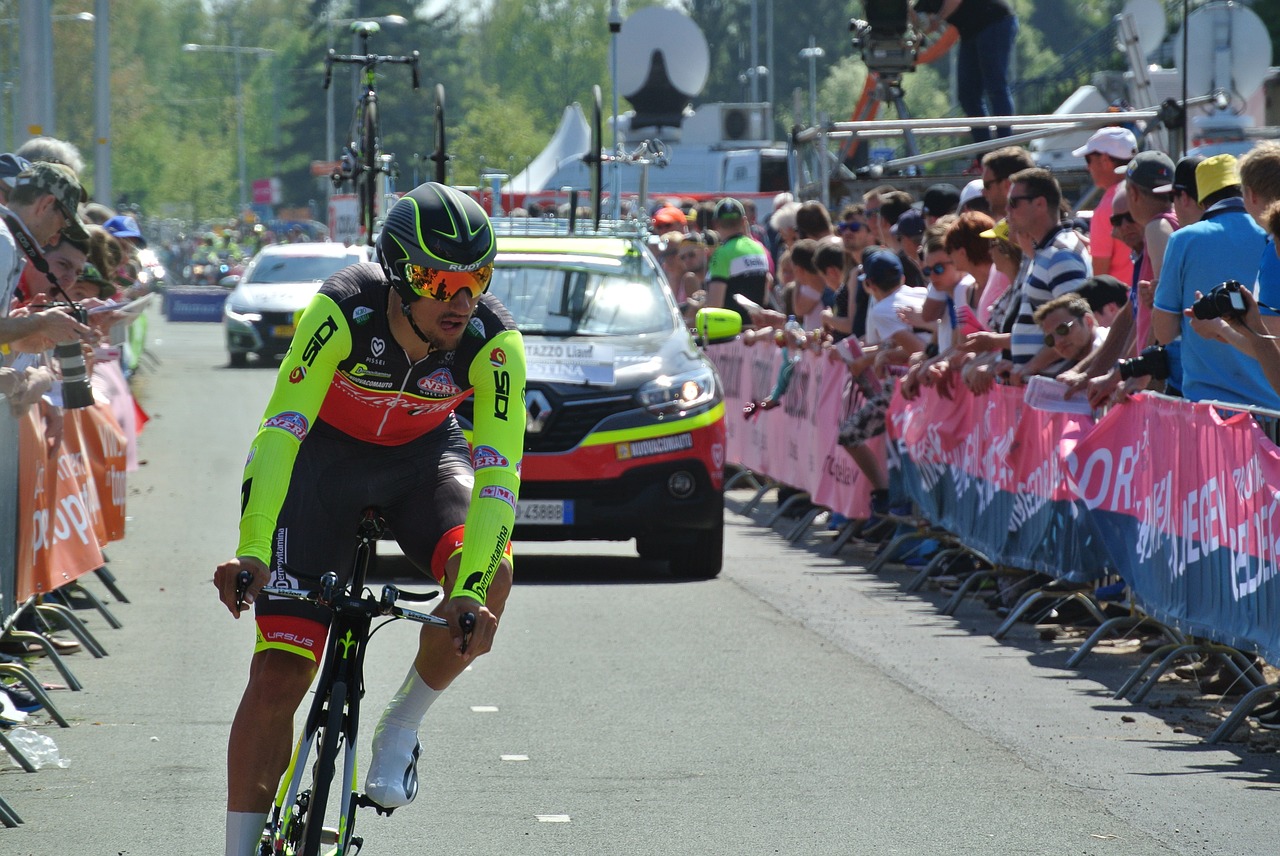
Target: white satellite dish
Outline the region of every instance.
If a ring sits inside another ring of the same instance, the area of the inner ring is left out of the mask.
[[[1227,2],[1214,2],[1198,8],[1189,15],[1183,26],[1189,34],[1187,59],[1184,64],[1182,30],[1174,38],[1175,65],[1186,72],[1188,96],[1208,95],[1219,88],[1246,99],[1256,91],[1266,79],[1272,53],[1272,46],[1265,26],[1257,14],[1247,7]]]
[[[623,24],[618,38],[618,92],[626,97],[639,92],[650,75],[653,54],[662,53],[666,70],[672,84],[679,92],[691,98],[699,94],[705,85],[710,71],[710,55],[706,40],[698,25],[685,15],[673,9],[657,6],[639,9],[627,18]]]
[[[1160,45],[1166,34],[1166,20],[1163,8],[1159,0],[1128,0],[1119,14],[1132,16],[1142,57],[1149,57]],[[1125,46],[1117,39],[1117,46],[1121,51],[1125,51]]]

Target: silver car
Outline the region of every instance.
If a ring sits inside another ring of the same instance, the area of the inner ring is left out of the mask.
[[[334,242],[269,245],[263,248],[248,265],[241,279],[225,302],[223,316],[230,365],[237,368],[247,365],[249,354],[255,354],[263,360],[279,359],[287,351],[294,333],[297,313],[305,307],[328,277],[344,267],[371,259],[371,249],[365,245],[348,246]]]

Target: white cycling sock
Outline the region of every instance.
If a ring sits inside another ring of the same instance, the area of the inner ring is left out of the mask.
[[[226,856],[256,856],[268,813],[240,812],[228,811],[226,817]]]
[[[399,726],[416,730],[433,702],[438,698],[442,691],[434,689],[427,685],[419,675],[415,665],[411,665],[408,673],[402,685],[389,702],[380,721],[389,722]]]

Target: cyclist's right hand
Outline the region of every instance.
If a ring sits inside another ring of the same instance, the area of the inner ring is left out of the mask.
[[[221,564],[215,570],[213,582],[218,591],[220,600],[236,618],[253,603],[261,589],[269,580],[269,573],[266,565],[256,558],[248,557],[237,557]],[[237,596],[238,578],[242,571],[248,571],[253,577],[243,595],[243,600]]]

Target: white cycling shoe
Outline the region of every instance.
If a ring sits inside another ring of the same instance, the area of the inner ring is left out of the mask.
[[[365,795],[380,806],[389,809],[401,807],[413,801],[418,791],[418,781],[416,765],[422,749],[415,730],[386,722],[380,722],[373,737],[371,759],[365,785]]]

